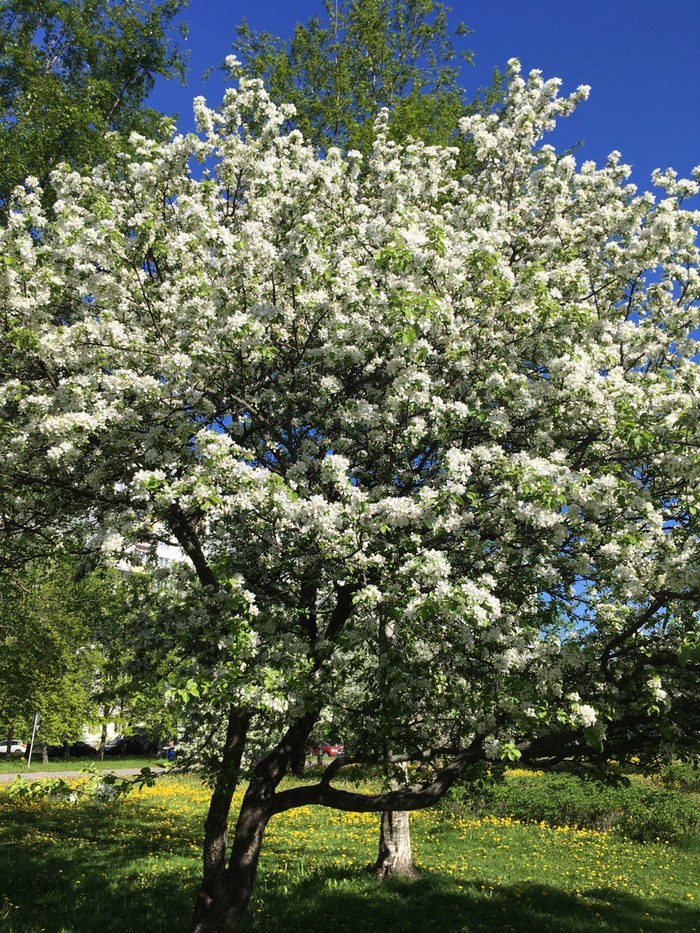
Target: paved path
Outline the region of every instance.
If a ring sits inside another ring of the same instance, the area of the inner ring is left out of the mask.
[[[83,776],[83,772],[79,770],[58,770],[52,771],[40,771],[5,773],[0,773],[0,783],[12,781],[19,773],[24,778],[35,780],[50,778],[73,778]],[[141,768],[119,768],[107,769],[99,769],[121,776],[135,775],[140,773]],[[150,769],[155,772],[160,773],[163,769],[154,766]]]

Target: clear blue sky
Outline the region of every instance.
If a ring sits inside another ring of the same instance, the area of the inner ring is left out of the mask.
[[[552,142],[562,149],[582,139],[584,145],[578,157],[601,161],[614,148],[634,167],[633,179],[641,187],[647,188],[652,169],[671,165],[684,175],[700,162],[700,0],[550,0],[454,0],[452,22],[464,21],[474,32],[464,43],[475,51],[475,66],[463,68],[463,84],[470,90],[488,82],[493,66],[503,66],[512,55],[520,58],[525,70],[540,68],[546,77],[561,76],[566,90],[585,83],[592,86],[591,98],[558,130]],[[203,83],[200,77],[207,68],[220,64],[231,49],[235,24],[244,16],[253,27],[289,37],[296,23],[322,11],[321,0],[262,0],[191,0],[183,16],[189,25],[189,36],[183,45],[190,50],[189,76],[186,88],[172,82],[160,82],[151,96],[152,105],[164,111],[180,113],[179,128],[192,130],[191,103],[193,97],[203,93],[213,105],[219,102],[223,88],[218,75]]]

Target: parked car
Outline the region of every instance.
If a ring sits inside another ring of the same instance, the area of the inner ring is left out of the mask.
[[[337,743],[333,743],[323,740],[314,744],[312,749],[314,755],[319,756],[325,755],[331,757],[336,757],[342,753],[344,749],[344,745]]]
[[[21,757],[25,755],[28,747],[26,743],[19,742],[14,740],[10,740],[10,755],[14,757]],[[8,740],[3,738],[0,742],[0,757],[6,756],[8,748]]]
[[[47,757],[52,760],[69,758],[71,759],[78,758],[97,757],[97,749],[92,745],[83,741],[77,741],[67,746],[63,744],[60,745],[52,744],[47,745]],[[42,757],[43,747],[41,743],[35,741],[32,753],[32,759],[35,761]],[[24,757],[28,757],[30,745],[25,745]]]
[[[127,736],[118,735],[106,743],[105,750],[105,756],[120,756],[154,754],[157,750],[157,745],[142,734],[135,734]]]
[[[74,756],[71,745],[60,744],[49,744],[47,747],[47,752],[48,758],[52,760],[59,759],[66,759]],[[41,756],[42,752],[42,745],[35,743],[32,757]]]
[[[82,741],[76,741],[69,748],[69,754],[71,758],[97,757],[97,749],[92,744]]]

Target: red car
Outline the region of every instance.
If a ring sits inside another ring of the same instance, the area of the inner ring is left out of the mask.
[[[332,743],[324,741],[313,744],[313,754],[317,756],[321,756],[325,755],[331,757],[335,757],[339,755],[343,752],[343,745],[339,743]]]

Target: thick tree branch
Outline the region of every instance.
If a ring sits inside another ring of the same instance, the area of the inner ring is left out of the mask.
[[[344,763],[332,763],[318,784],[286,790],[276,795],[273,810],[277,813],[307,805],[314,804],[352,812],[380,812],[388,810],[410,810],[428,807],[440,800],[468,764],[481,760],[484,756],[483,747],[475,742],[440,771],[433,782],[407,786],[400,789],[377,794],[366,794],[338,789],[330,785],[330,781]]]
[[[693,601],[700,602],[700,595],[694,591],[676,592],[665,590],[658,594],[643,613],[621,632],[609,641],[600,658],[601,668],[607,673],[610,661],[616,648],[622,647],[631,637],[640,631],[649,623],[659,610],[667,606],[670,601]]]
[[[179,505],[173,504],[167,512],[168,524],[174,536],[191,561],[199,579],[204,587],[218,588],[218,581],[206,558],[202,547],[191,520],[185,515]]]
[[[465,749],[440,770],[433,781],[409,786],[377,794],[367,794],[349,791],[333,787],[330,782],[344,764],[350,764],[352,759],[338,760],[330,764],[319,783],[303,787],[291,788],[275,795],[272,812],[277,813],[307,805],[318,805],[350,812],[380,812],[392,810],[412,810],[430,807],[440,800],[468,766],[486,759],[483,743],[483,736],[479,736]],[[559,733],[517,744],[524,763],[556,753],[560,754],[580,737],[579,730],[565,730]]]
[[[225,873],[228,837],[228,820],[232,797],[237,783],[248,727],[252,716],[251,712],[232,708],[229,711],[227,733],[223,751],[221,767],[218,773],[205,824],[203,888],[199,895],[206,898],[214,897]]]

